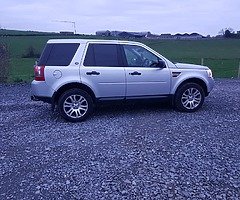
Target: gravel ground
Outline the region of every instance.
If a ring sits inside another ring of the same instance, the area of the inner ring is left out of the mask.
[[[43,103],[30,101],[30,84],[0,85],[0,199],[84,199],[88,200],[97,199],[207,199],[221,200],[226,199],[240,199],[240,80],[233,80],[217,79],[215,89],[206,100],[201,111],[194,113],[182,113],[174,111],[171,107],[158,104],[152,104],[103,106],[97,109],[92,117],[84,122],[75,124],[66,122],[59,117],[56,112],[51,112],[50,106]]]

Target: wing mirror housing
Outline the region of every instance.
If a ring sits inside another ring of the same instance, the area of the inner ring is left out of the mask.
[[[166,68],[166,64],[163,60],[159,60],[157,66],[157,67],[162,68],[160,69]]]

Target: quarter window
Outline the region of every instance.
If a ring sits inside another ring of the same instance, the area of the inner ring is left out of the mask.
[[[80,44],[72,43],[50,43],[45,46],[45,47],[38,63],[38,65],[51,66],[68,66],[71,62]]]

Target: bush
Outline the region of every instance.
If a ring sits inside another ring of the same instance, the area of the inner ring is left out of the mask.
[[[0,82],[6,82],[8,78],[10,69],[9,70],[10,65],[9,60],[9,53],[8,48],[6,44],[0,43]]]
[[[22,55],[22,58],[39,58],[40,56],[40,52],[39,54],[33,46],[29,46],[26,51],[26,53]]]

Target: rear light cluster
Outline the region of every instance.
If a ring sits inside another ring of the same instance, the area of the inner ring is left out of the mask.
[[[37,66],[37,64],[34,68],[34,72],[35,80],[38,81],[45,81],[44,70],[45,66]]]

